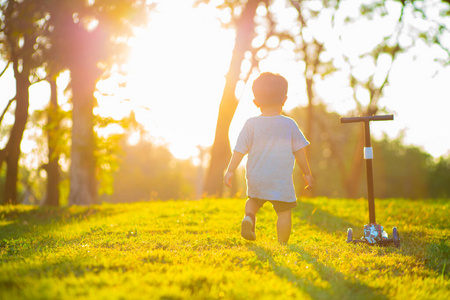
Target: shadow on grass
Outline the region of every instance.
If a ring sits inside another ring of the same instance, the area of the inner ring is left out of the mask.
[[[97,275],[102,272],[117,273],[122,274],[132,269],[130,266],[124,263],[104,265],[105,264],[94,264],[91,260],[84,258],[69,259],[64,257],[54,262],[49,262],[45,260],[37,261],[30,265],[22,264],[16,265],[14,269],[14,276],[9,276],[5,274],[0,275],[0,289],[10,290],[13,289],[18,290],[20,293],[27,288],[30,281],[38,281],[46,278],[57,281],[61,281],[65,278],[72,276],[78,278],[84,277],[88,274]],[[99,280],[96,285],[108,285],[107,282],[102,282]],[[43,295],[41,295],[42,299],[46,299],[45,290]],[[52,296],[48,298],[55,298]]]
[[[258,246],[248,246],[249,250],[253,251],[261,262],[269,264],[275,274],[279,277],[295,284],[298,289],[307,293],[314,299],[387,299],[387,297],[376,290],[362,283],[355,279],[349,279],[343,274],[327,266],[320,262],[299,246],[295,245],[288,246],[290,251],[298,254],[299,259],[301,259],[313,266],[314,270],[321,278],[329,284],[329,288],[325,288],[315,285],[313,281],[307,278],[297,275],[288,267],[277,263],[270,252],[265,249]]]
[[[96,218],[110,216],[122,213],[120,210],[116,210],[112,208],[98,208],[90,206],[92,207],[34,207],[34,208],[22,211],[18,210],[4,211],[0,212],[0,218],[8,223],[0,227],[0,240],[7,239],[16,239],[22,237],[26,234],[36,231],[36,225],[40,231],[55,225],[63,225],[75,222],[86,221]]]
[[[440,231],[431,233],[424,230],[407,230],[409,231],[400,232],[401,245],[399,249],[399,254],[412,257],[419,262],[424,262],[425,267],[448,279],[450,278],[450,240],[447,233],[444,231]]]
[[[433,227],[433,233],[427,232],[427,230],[413,230],[400,227],[398,228],[401,241],[401,247],[397,250],[393,250],[404,256],[410,256],[419,261],[424,261],[427,268],[447,277],[450,275],[450,243],[445,231],[438,231]],[[356,225],[342,218],[324,211],[316,207],[313,203],[303,202],[298,201],[298,206],[293,212],[293,217],[314,226],[319,231],[330,233],[342,232],[342,242],[344,245],[346,238],[346,228],[353,228],[354,239],[358,238],[363,235],[363,225]],[[391,228],[385,228],[385,230],[391,238],[392,232]],[[395,249],[393,245],[389,245],[390,248]]]
[[[316,226],[320,230],[324,231],[328,233],[343,232],[345,235],[348,228],[356,228],[359,226],[342,218],[321,210],[311,203],[297,201],[298,205],[293,212],[293,217],[305,220],[308,224]]]

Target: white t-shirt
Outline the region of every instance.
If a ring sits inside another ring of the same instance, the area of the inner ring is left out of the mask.
[[[249,198],[257,198],[267,200],[274,200],[286,202],[294,202],[296,199],[292,176],[295,160],[293,153],[303,148],[309,144],[305,137],[294,120],[284,116],[279,115],[277,116],[262,116],[251,118],[246,122],[239,135],[234,151],[244,154],[248,154],[248,158],[246,170],[247,184],[247,193]]]

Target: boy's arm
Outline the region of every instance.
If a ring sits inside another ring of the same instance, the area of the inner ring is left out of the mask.
[[[232,187],[231,182],[234,175],[234,172],[237,168],[245,155],[246,154],[244,154],[234,151],[231,159],[226,173],[223,180],[225,185],[228,187]]]
[[[301,170],[308,185],[305,188],[307,189],[313,186],[313,179],[308,161],[306,154],[303,148],[293,153],[297,162],[297,163]]]

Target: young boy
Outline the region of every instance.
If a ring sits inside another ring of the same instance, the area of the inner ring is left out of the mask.
[[[247,120],[239,136],[224,179],[224,184],[230,188],[234,172],[245,155],[249,154],[246,169],[248,199],[245,206],[245,215],[241,225],[241,236],[248,240],[256,240],[255,230],[256,214],[266,201],[271,202],[278,216],[277,225],[278,242],[284,244],[288,242],[291,231],[291,210],[297,206],[292,176],[295,159],[303,173],[309,187],[313,185],[313,179],[305,153],[303,148],[309,144],[295,122],[290,118],[281,115],[283,107],[287,98],[287,90],[288,84],[285,78],[280,75],[266,72],[260,75],[254,82],[252,88],[255,98],[253,102],[261,110],[261,115]]]

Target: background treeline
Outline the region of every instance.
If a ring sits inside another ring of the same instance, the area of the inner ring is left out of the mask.
[[[194,199],[202,196],[202,184],[204,180],[205,166],[198,165],[198,161],[194,164],[193,160],[177,160],[164,145],[158,145],[147,138],[134,145],[126,144],[126,136],[122,136],[116,154],[116,167],[103,177],[110,179],[103,182],[104,188],[99,200],[112,203],[140,201],[155,199]],[[436,159],[418,147],[404,144],[401,136],[395,139],[385,136],[381,139],[373,139],[374,157],[374,176],[376,197],[383,198],[395,197],[416,199],[421,198],[450,198],[450,155]],[[314,111],[317,118],[314,123],[315,131],[320,133],[313,136],[309,149],[311,167],[316,180],[316,185],[310,193],[303,190],[304,183],[299,170],[295,169],[294,176],[299,196],[349,197],[353,198],[366,197],[365,166],[361,165],[362,180],[354,180],[350,177],[350,184],[358,182],[356,193],[352,195],[353,187],[349,188],[346,177],[352,165],[354,155],[363,155],[363,148],[357,148],[357,137],[362,128],[362,124],[340,125],[338,114],[328,112],[324,106],[315,106]],[[45,178],[38,176],[30,176],[33,171],[22,167],[19,186],[20,202],[40,204],[45,196]],[[243,162],[237,176],[235,189],[226,191],[227,196],[245,197],[245,175]],[[297,121],[300,127],[305,127],[306,108],[298,108],[285,113]],[[60,183],[61,203],[67,203],[68,191],[68,179]],[[0,178],[2,184],[5,180],[4,170]],[[62,178],[68,178],[67,172],[62,172]],[[4,191],[0,191],[1,198]]]

